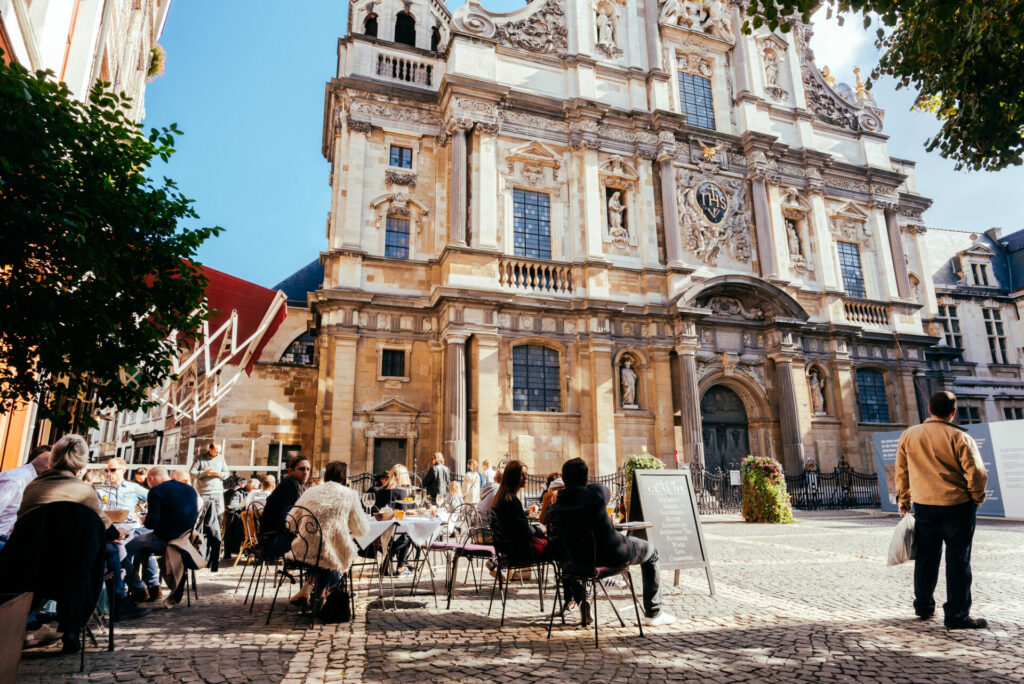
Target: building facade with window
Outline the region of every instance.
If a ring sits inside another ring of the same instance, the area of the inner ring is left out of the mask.
[[[929,275],[929,287],[919,292],[922,302],[935,312],[935,331],[941,342],[930,354],[929,380],[932,385],[953,391],[958,395],[958,422],[962,424],[1024,419],[1024,383],[1020,367],[1024,359],[1024,337],[1020,321],[1021,306],[1024,301],[1024,230],[1004,236],[998,227],[979,234],[930,227],[924,237],[926,243],[924,272]]]
[[[838,84],[814,63],[809,28],[742,35],[739,5],[721,1],[538,0],[512,13],[493,14],[472,0],[452,14],[438,1],[351,2],[346,36],[338,41],[338,72],[327,84],[322,152],[330,162],[332,191],[321,287],[310,295],[319,374],[313,455],[317,465],[340,458],[354,471],[379,471],[396,462],[421,470],[432,452],[443,451],[458,470],[468,460],[523,459],[534,473],[556,470],[567,457],[583,456],[597,473],[609,473],[642,447],[666,460],[728,468],[748,454],[776,456],[789,472],[799,472],[809,459],[829,471],[841,456],[859,470],[873,470],[870,434],[918,422],[922,413],[933,317],[914,287],[929,272],[919,266],[927,201],[916,192],[912,163],[888,156],[882,110],[861,85]]]

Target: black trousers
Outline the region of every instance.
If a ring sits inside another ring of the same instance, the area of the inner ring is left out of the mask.
[[[914,577],[915,600],[914,609],[919,616],[931,615],[935,610],[934,591],[937,581],[943,544],[945,544],[945,571],[947,590],[947,600],[943,607],[947,626],[965,621],[970,616],[972,575],[970,566],[972,542],[976,524],[977,505],[971,502],[950,506],[937,506],[914,503],[915,526],[914,535],[916,554]]]

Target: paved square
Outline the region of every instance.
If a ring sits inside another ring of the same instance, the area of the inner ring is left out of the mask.
[[[486,617],[490,580],[479,594],[463,584],[450,611],[435,609],[430,595],[399,598],[399,611],[383,611],[360,590],[355,623],[315,627],[279,603],[269,627],[264,626],[270,596],[257,601],[256,613],[250,615],[234,592],[238,570],[201,575],[199,603],[162,612],[119,628],[115,653],[89,649],[84,676],[78,674],[78,657],[63,657],[51,651],[25,653],[20,672],[23,681],[75,680],[176,682],[465,681],[573,681],[700,680],[706,682],[773,681],[890,681],[909,682],[1024,681],[1024,523],[980,521],[974,544],[974,615],[989,619],[989,629],[972,632],[946,632],[939,618],[919,623],[910,610],[912,565],[887,568],[884,561],[896,517],[861,511],[797,513],[798,524],[786,526],[749,525],[730,515],[703,519],[718,594],[711,598],[702,572],[683,572],[680,587],[671,587],[671,573],[664,572],[666,608],[681,619],[673,626],[649,629],[641,640],[620,591],[613,592],[627,620],[626,629],[607,621],[614,616],[603,601],[600,650],[594,649],[593,632],[557,625],[551,640],[546,640],[546,615],[540,615],[534,583],[510,603],[505,628],[499,630],[497,613]],[[945,588],[941,577],[936,597],[941,602]]]

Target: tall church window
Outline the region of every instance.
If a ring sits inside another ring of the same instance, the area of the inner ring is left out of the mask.
[[[879,371],[871,369],[857,369],[856,376],[861,421],[867,423],[886,423],[890,422],[888,399],[884,375]]]
[[[386,219],[385,252],[385,256],[392,258],[409,259],[409,219],[389,215]]]
[[[538,345],[521,345],[513,348],[513,409],[517,411],[561,411],[559,354],[557,350]]]
[[[513,190],[513,208],[514,252],[516,256],[551,259],[550,214],[550,198],[549,194],[517,189]]]
[[[841,241],[837,243],[841,271],[845,290],[850,297],[866,298],[866,292],[860,255],[859,246],[854,243]]]
[[[412,149],[395,145],[390,145],[389,166],[399,168],[404,168],[408,169],[412,168]]]
[[[715,123],[711,85],[711,80],[705,77],[680,71],[678,76],[681,107],[683,113],[687,115],[687,122],[692,125],[703,128],[715,130]]]
[[[435,52],[439,50],[441,39],[441,35],[439,30],[437,26],[434,26],[431,31],[430,50]]]
[[[413,47],[415,47],[416,30],[415,27],[415,20],[412,15],[406,12],[399,12],[396,17],[395,26],[395,42]]]
[[[986,333],[990,350],[991,357],[994,364],[1007,364],[1006,339],[1004,327],[1000,311],[996,309],[985,308],[983,311]]]
[[[378,19],[376,14],[369,14],[364,22],[364,35],[376,38],[378,35]]]

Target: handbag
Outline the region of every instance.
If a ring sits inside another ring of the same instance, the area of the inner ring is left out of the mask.
[[[325,623],[336,623],[349,622],[352,617],[350,607],[350,599],[348,591],[340,588],[328,593],[319,611],[319,617]]]

